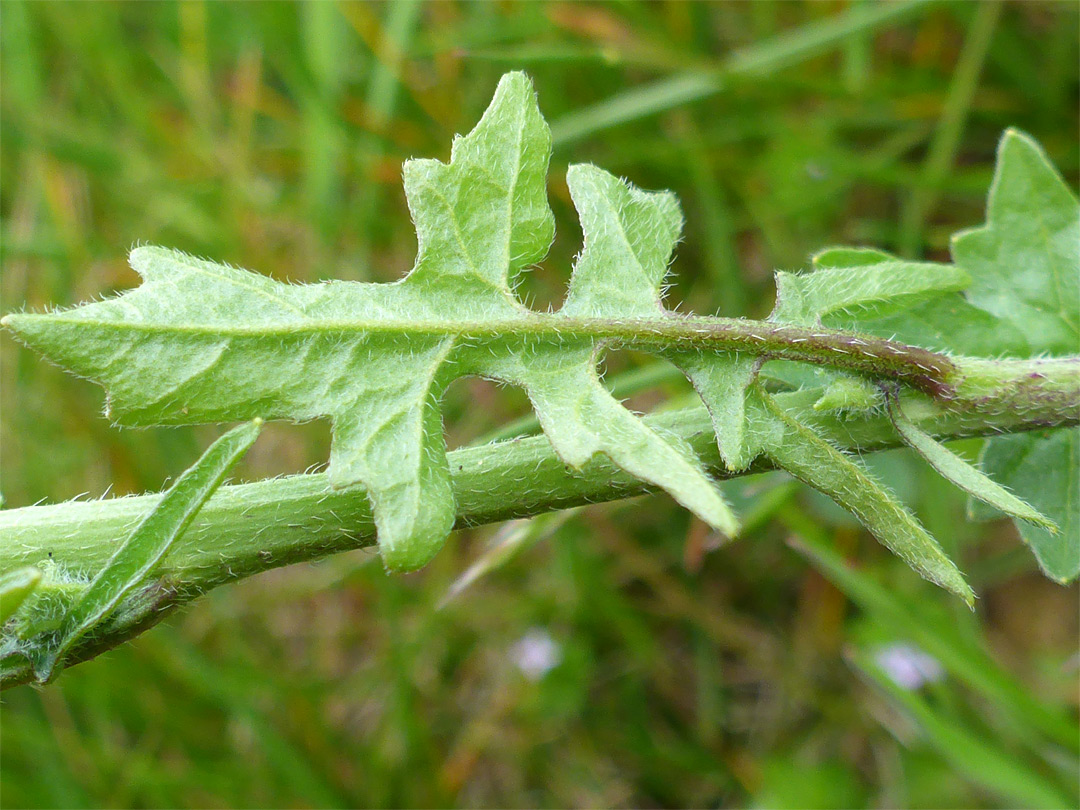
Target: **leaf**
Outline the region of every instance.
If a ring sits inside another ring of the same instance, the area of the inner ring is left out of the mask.
[[[874,321],[829,321],[828,325],[862,329],[936,350],[951,350],[975,355],[1027,357],[1076,354],[1080,349],[1080,204],[1039,145],[1028,136],[1011,128],[1002,137],[984,225],[954,235],[951,249],[955,263],[969,272],[973,280],[964,297],[943,297],[928,302],[898,318],[885,318]],[[1009,489],[994,490],[996,500],[1010,491],[1057,522],[1062,531],[1058,535],[1031,523],[1017,522],[1017,528],[1048,576],[1060,582],[1072,581],[1080,572],[1080,522],[1077,518],[1077,459],[1075,431],[1065,430],[1048,434],[995,437],[984,448],[981,465],[987,476]],[[887,253],[837,248],[818,255],[814,263],[863,265],[891,260]],[[994,506],[1012,515],[1018,506],[1010,500],[1011,509],[995,501]],[[982,485],[983,494],[993,491]]]
[[[1080,572],[1080,428],[1059,428],[1050,430],[994,438],[985,445],[980,458],[980,465],[986,473],[1054,521],[1060,529],[1060,534],[1052,534],[1045,529],[1017,521],[1017,528],[1024,541],[1032,550],[1047,576],[1062,584],[1075,580]]]
[[[954,261],[970,273],[974,281],[966,296],[974,304],[1016,327],[1027,338],[1029,356],[1040,354],[1074,354],[1080,351],[1080,204],[1039,145],[1028,136],[1012,128],[1005,133],[999,145],[996,169],[988,200],[986,225],[954,235],[951,248]]]
[[[883,260],[844,266],[831,266],[820,263],[814,272],[802,274],[777,272],[777,305],[770,319],[786,323],[818,324],[825,317],[863,312],[874,314],[863,317],[872,317],[908,307],[917,301],[939,293],[962,290],[972,281],[967,273],[953,265],[909,262],[895,260]]]
[[[604,453],[627,472],[661,487],[719,531],[733,537],[737,530],[736,518],[691,452],[670,443],[620,405],[601,384],[596,372],[599,341],[591,339],[578,343],[564,339],[553,345],[524,346],[522,350],[486,361],[485,373],[525,387],[542,426],[557,453],[570,467],[581,468],[595,453]],[[614,315],[631,318],[663,315],[659,290],[681,228],[682,216],[671,193],[644,193],[592,166],[571,166],[566,178],[585,233],[585,245],[575,265],[566,302],[559,314],[571,318],[596,318]]]
[[[859,464],[843,454],[805,425],[796,422],[768,395],[760,391],[753,394],[753,407],[764,412],[762,418],[771,418],[782,425],[782,437],[764,448],[767,455],[796,478],[827,495],[856,516],[875,537],[925,578],[958,595],[971,607],[974,602],[974,594],[961,573],[933,538],[903,504],[890,494]]]
[[[995,482],[924,432],[905,415],[897,397],[889,397],[889,414],[902,439],[941,475],[971,495],[1005,513],[1039,526],[1053,534],[1059,533],[1054,522]]]
[[[746,399],[762,362],[776,357],[832,365],[839,371],[813,377],[834,385],[822,408],[870,406],[866,385],[852,374],[898,378],[936,394],[948,390],[956,368],[947,358],[861,334],[827,329],[829,321],[868,318],[953,294],[969,283],[968,268],[841,253],[836,266],[801,275],[778,274],[778,306],[769,322],[684,316],[664,310],[661,289],[683,221],[673,194],[643,191],[591,165],[570,166],[566,179],[585,234],[564,305],[557,313],[533,313],[513,293],[521,272],[545,256],[555,231],[544,188],[552,141],[527,76],[513,72],[503,77],[486,112],[469,135],[455,139],[449,162],[411,159],[404,167],[405,194],[417,229],[418,251],[412,271],[398,283],[293,285],[159,248],[138,248],[130,258],[144,283],[116,298],[61,312],[11,315],[2,321],[24,341],[65,366],[106,386],[108,415],[126,425],[193,424],[252,418],[331,420],[333,435],[328,475],[334,488],[362,485],[370,499],[384,562],[390,571],[420,568],[439,550],[456,519],[438,401],[447,385],[459,376],[476,375],[522,386],[559,459],[578,472],[600,453],[632,475],[666,491],[722,533],[735,534],[736,519],[690,446],[642,421],[601,385],[596,368],[604,352],[614,345],[660,353],[687,374],[708,408],[723,461],[733,470],[745,469],[763,449],[789,444],[815,446],[810,428],[786,425]],[[958,590],[957,576],[923,546],[929,539],[903,520],[889,532],[882,514],[899,515],[895,506],[878,508],[875,530],[930,575]],[[863,480],[830,455],[818,484],[841,468],[851,482]],[[853,500],[865,516],[873,511],[866,500]]]
[[[959,292],[946,292],[925,301],[918,301],[901,312],[888,314],[868,308],[827,316],[822,320],[826,325],[890,338],[936,351],[949,351],[974,356],[1021,355],[1026,351],[1027,342],[1022,333],[1009,323],[973,305]],[[812,256],[814,268],[839,267],[863,267],[897,261],[896,257],[884,251],[868,248],[835,247],[823,250]]]
[[[709,412],[722,459],[729,470],[744,471],[761,451],[760,443],[751,441],[746,408],[746,390],[756,377],[760,363],[755,357],[735,354],[727,357],[715,357],[703,352],[667,352],[668,359],[685,371]]]
[[[865,380],[855,377],[846,375],[838,377],[828,384],[821,396],[814,404],[814,409],[820,411],[869,410],[879,407],[883,399],[880,389]]]
[[[857,329],[931,349],[987,357],[1005,356],[1030,357],[1045,354],[1068,355],[1080,352],[1080,204],[1039,145],[1031,137],[1011,128],[1005,132],[999,145],[995,173],[988,199],[985,225],[953,235],[951,249],[954,265],[971,275],[971,283],[963,295],[944,295],[906,311],[901,319],[870,312],[826,319],[826,325]],[[816,267],[861,267],[896,260],[889,254],[872,249],[831,248],[814,256]]]
[[[13,620],[0,637],[0,658],[13,647],[18,648],[20,642],[41,634],[55,633],[73,607],[81,598],[89,582],[87,578],[58,565],[50,557],[36,566],[40,576],[33,590],[26,597],[14,615]]]
[[[516,308],[510,294],[516,275],[524,268],[544,258],[554,236],[554,220],[546,199],[546,176],[551,150],[551,134],[538,108],[530,81],[521,72],[504,75],[486,112],[471,133],[454,141],[449,164],[430,159],[407,160],[404,169],[405,192],[417,231],[418,255],[414,268],[404,283],[411,288],[440,293],[468,305],[473,312],[480,302],[494,313],[506,313]],[[435,305],[434,295],[427,295],[428,302]]]
[[[769,320],[777,323],[815,326],[831,314],[864,311],[886,312],[903,308],[930,295],[961,289],[971,281],[966,272],[947,265],[892,260],[879,264],[872,262],[858,263],[849,267],[823,268],[807,274],[776,273],[777,303]],[[669,352],[666,356],[687,373],[710,413],[723,461],[733,471],[745,470],[761,450],[761,445],[749,442],[746,425],[746,392],[761,367],[760,359],[750,356],[731,355],[724,357],[698,352]],[[810,375],[820,384],[827,383],[830,371],[815,371]],[[852,339],[857,346],[859,340],[857,336]]]
[[[221,483],[229,471],[253,444],[261,428],[261,419],[234,428],[214,442],[194,465],[182,474],[145,518],[141,521],[89,584],[63,621],[58,640],[40,653],[34,664],[36,677],[43,683],[50,678],[56,664],[79,639],[107,617],[125,597],[141,584]]]
[[[1009,323],[975,306],[960,292],[944,292],[927,300],[909,300],[911,306],[898,312],[868,307],[831,313],[823,317],[822,322],[827,326],[889,338],[900,342],[933,350],[985,357],[1004,355],[1022,356],[1027,348],[1027,342],[1020,330]],[[817,267],[841,267],[846,260],[853,268],[896,261],[896,257],[877,249],[833,248],[815,255],[812,263]]]
[[[586,244],[577,263],[565,309],[556,316],[529,312],[511,292],[519,271],[544,256],[554,232],[544,186],[551,139],[526,76],[515,73],[504,76],[486,113],[472,133],[455,141],[449,165],[430,160],[407,162],[404,187],[418,232],[418,256],[413,272],[396,284],[329,283],[299,287],[157,248],[137,248],[131,259],[144,284],[118,298],[55,314],[10,316],[4,321],[29,345],[108,388],[108,412],[122,424],[184,424],[249,418],[332,419],[333,435],[329,475],[336,488],[363,483],[371,500],[385,565],[392,570],[412,570],[425,564],[444,542],[456,516],[437,400],[449,381],[466,373],[487,376],[524,386],[558,454],[569,465],[579,469],[595,453],[605,453],[628,471],[665,489],[720,531],[734,532],[735,518],[691,452],[672,444],[623,407],[599,384],[595,366],[605,343],[601,328],[570,325],[592,316],[605,327],[634,318],[667,319],[660,302],[660,287],[683,221],[673,194],[646,194],[592,166],[571,166],[567,179],[582,221]]]
[[[16,612],[37,587],[42,577],[41,571],[33,567],[23,567],[10,572],[0,578],[0,625],[6,623]]]

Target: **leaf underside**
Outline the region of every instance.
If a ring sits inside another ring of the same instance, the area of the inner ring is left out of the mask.
[[[566,179],[585,234],[562,309],[552,314],[528,310],[513,292],[521,273],[546,255],[555,233],[545,187],[552,139],[525,74],[504,75],[486,112],[469,135],[455,139],[449,162],[410,159],[403,170],[406,195],[419,240],[414,269],[391,285],[344,282],[292,285],[162,248],[139,247],[130,256],[144,283],[116,298],[48,314],[8,316],[5,322],[21,339],[57,362],[107,387],[109,416],[124,425],[192,424],[253,418],[332,421],[334,433],[328,474],[335,488],[362,484],[371,500],[384,562],[392,571],[420,568],[438,551],[454,523],[455,513],[439,406],[440,393],[457,376],[476,375],[522,386],[559,458],[578,469],[600,452],[631,474],[664,490],[719,531],[733,536],[738,522],[694,452],[655,431],[611,395],[598,378],[597,364],[611,341],[597,325],[620,325],[645,335],[679,317],[662,306],[662,287],[683,222],[674,194],[642,191],[592,165],[571,165]],[[762,452],[854,510],[879,538],[929,578],[970,600],[971,593],[958,570],[912,516],[851,459],[817,446],[811,427],[791,424],[756,381],[764,358],[751,353],[670,346],[655,349],[687,374],[709,409],[724,463],[743,470]],[[814,274],[778,274],[778,302],[770,322],[805,327],[886,323],[897,310],[920,311],[953,299],[990,319],[1005,319],[994,292],[1004,284],[995,274],[982,293],[961,300],[958,292],[989,271],[976,261],[933,265],[843,251]],[[837,408],[875,408],[878,401],[862,379],[832,372]],[[958,241],[960,252],[993,264],[1002,240],[985,236]],[[1050,268],[1060,283],[1072,259],[1063,238],[1054,238]],[[993,205],[991,215],[1014,225],[1015,205]],[[1053,331],[1053,350],[1064,349],[1075,329]],[[1067,322],[1069,302],[1061,298],[1054,311]]]

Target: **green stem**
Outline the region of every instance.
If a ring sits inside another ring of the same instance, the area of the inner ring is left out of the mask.
[[[572,318],[556,314],[538,314],[523,309],[518,317],[478,321],[399,321],[323,320],[268,326],[193,325],[183,326],[127,321],[99,320],[65,314],[12,314],[0,319],[0,324],[20,333],[34,322],[52,327],[67,323],[124,333],[206,335],[219,339],[250,336],[288,338],[311,334],[380,334],[454,338],[466,367],[470,348],[484,356],[487,341],[519,340],[524,344],[538,338],[550,341],[605,341],[611,348],[725,351],[832,366],[874,376],[884,376],[907,382],[935,396],[950,397],[957,368],[954,362],[942,354],[877,337],[821,327],[807,327],[745,319],[683,316],[666,313],[647,319]]]
[[[333,490],[324,474],[307,474],[220,488],[161,563],[147,610],[112,623],[74,652],[76,658],[88,658],[148,628],[171,609],[220,584],[284,565],[374,544],[374,524],[363,488]],[[449,454],[460,528],[641,494],[650,489],[598,455],[579,474],[566,469],[543,435],[457,450]],[[955,360],[955,391],[950,401],[938,401],[914,391],[904,395],[904,413],[924,431],[941,439],[1022,431],[1049,426],[1076,425],[1080,419],[1080,356],[1063,359],[1011,361]],[[162,495],[145,496],[0,510],[0,574],[48,559],[73,572],[93,575]],[[813,410],[821,391],[812,389],[775,396],[776,402],[796,420],[811,425],[834,446],[851,451],[873,451],[901,445],[887,414],[842,415]],[[719,479],[731,476],[722,467],[708,414],[700,406],[648,416],[649,423],[674,433],[689,443]],[[0,686],[25,682],[31,675],[29,668],[13,662],[0,664]],[[761,459],[748,472],[770,469]]]

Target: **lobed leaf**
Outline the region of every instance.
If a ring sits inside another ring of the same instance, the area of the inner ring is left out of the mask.
[[[849,459],[824,449],[812,430],[765,408],[753,382],[773,352],[846,370],[811,377],[829,384],[818,409],[869,409],[878,404],[873,385],[849,372],[874,376],[907,362],[907,380],[935,393],[952,372],[949,360],[915,348],[875,341],[873,330],[826,333],[828,325],[888,324],[885,314],[906,309],[933,327],[959,304],[970,334],[1007,333],[1012,315],[966,301],[957,292],[974,283],[973,303],[993,300],[1005,277],[985,263],[1022,260],[1007,235],[1026,204],[1012,164],[1035,165],[1033,187],[1046,208],[1037,221],[1049,234],[1053,259],[1038,266],[1060,282],[1052,299],[1045,283],[1021,299],[1058,317],[1061,335],[1077,320],[1061,292],[1068,292],[1068,199],[1022,137],[1007,134],[987,227],[956,242],[956,265],[906,262],[872,250],[834,249],[815,256],[815,273],[777,275],[778,303],[768,323],[684,317],[664,309],[661,289],[683,221],[673,194],[642,191],[592,165],[570,166],[566,179],[585,234],[563,307],[556,313],[534,313],[513,292],[522,271],[545,256],[555,233],[545,187],[552,140],[527,76],[514,72],[503,77],[488,108],[472,132],[454,140],[449,162],[411,159],[404,167],[405,192],[417,231],[418,251],[413,269],[397,283],[293,285],[159,248],[138,248],[130,256],[143,285],[116,298],[44,315],[18,314],[3,320],[23,341],[74,371],[107,387],[107,413],[122,425],[193,424],[263,417],[298,420],[328,418],[334,430],[328,475],[334,488],[363,485],[371,502],[384,562],[391,571],[419,569],[440,549],[456,516],[439,407],[441,392],[458,376],[477,375],[523,386],[559,459],[579,471],[598,453],[640,479],[665,490],[715,528],[730,536],[738,530],[735,517],[692,449],[633,415],[601,385],[596,369],[603,353],[615,342],[661,353],[688,376],[708,408],[722,459],[731,470],[745,470],[762,451],[792,464],[801,476],[851,507],[881,539],[927,576],[970,599],[961,576],[912,517]]]
[[[656,434],[600,387],[595,366],[605,343],[595,328],[562,329],[587,317],[605,323],[664,317],[659,290],[683,221],[673,194],[646,194],[592,166],[571,166],[567,179],[582,221],[586,242],[574,270],[566,305],[557,316],[532,314],[511,291],[519,271],[545,255],[554,232],[544,184],[551,139],[526,76],[515,73],[504,76],[486,113],[470,134],[455,141],[450,162],[410,161],[405,166],[406,194],[418,232],[418,257],[412,273],[396,284],[330,283],[296,286],[158,248],[138,248],[130,257],[144,284],[121,297],[50,315],[14,315],[4,320],[25,342],[81,374],[106,384],[109,414],[122,424],[186,424],[249,418],[332,419],[333,435],[329,474],[334,487],[363,484],[371,501],[385,564],[395,571],[423,566],[445,541],[455,517],[438,402],[442,390],[454,377],[475,373],[525,386],[561,459],[579,468],[595,453],[605,453],[628,471],[666,490],[719,530],[732,534],[737,524],[694,454]]]

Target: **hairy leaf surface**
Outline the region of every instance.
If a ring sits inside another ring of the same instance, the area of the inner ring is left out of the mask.
[[[559,456],[579,468],[595,453],[606,453],[628,471],[663,488],[722,532],[735,532],[734,517],[692,453],[667,441],[619,404],[599,383],[595,363],[605,341],[596,328],[570,328],[571,322],[665,319],[659,292],[683,220],[673,195],[644,193],[592,166],[572,166],[567,179],[585,231],[585,246],[576,264],[566,305],[556,317],[527,311],[511,291],[518,272],[546,254],[554,231],[544,185],[551,139],[526,76],[508,73],[477,128],[455,142],[449,163],[419,159],[405,163],[405,191],[417,229],[419,248],[413,272],[395,284],[330,283],[296,286],[158,248],[138,248],[130,259],[145,283],[122,297],[47,316],[13,316],[7,321],[24,340],[73,370],[107,385],[109,414],[124,425],[171,424],[231,420],[253,415],[300,420],[328,417],[334,424],[329,476],[336,487],[364,483],[373,506],[385,564],[400,571],[420,567],[435,554],[453,525],[455,513],[437,399],[448,382],[464,373],[488,376],[524,386]]]
[[[764,446],[766,454],[796,478],[827,495],[858,518],[881,542],[927,579],[960,596],[970,607],[974,602],[974,594],[959,570],[912,513],[857,461],[844,455],[808,427],[795,421],[766,394],[758,391],[752,394],[751,407],[762,412],[764,419],[771,419],[782,426],[782,433]]]
[[[927,434],[905,415],[897,398],[890,398],[889,411],[894,424],[904,441],[945,478],[974,497],[1013,517],[1026,521],[1055,534],[1059,531],[1054,522],[1027,503],[990,478]]]
[[[41,571],[35,567],[29,566],[9,572],[0,579],[0,625],[6,623],[16,612],[24,602],[35,590],[42,578]]]

